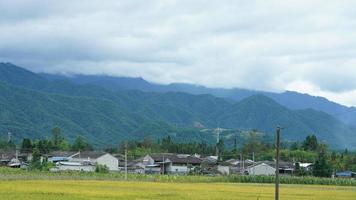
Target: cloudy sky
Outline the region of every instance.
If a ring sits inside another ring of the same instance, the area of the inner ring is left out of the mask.
[[[323,96],[346,105],[356,105],[356,1],[330,0],[261,1],[229,0],[210,1],[190,0],[84,0],[53,1],[49,0],[0,0],[0,62],[11,62],[37,72],[100,74],[139,77],[158,83],[185,82],[214,87],[231,88],[235,87],[271,91],[291,90]]]

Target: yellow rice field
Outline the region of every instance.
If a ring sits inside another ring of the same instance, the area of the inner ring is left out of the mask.
[[[0,181],[0,199],[3,200],[65,200],[102,200],[106,199],[110,200],[117,199],[135,199],[139,200],[154,199],[175,200],[179,199],[188,200],[230,200],[235,199],[244,200],[257,199],[261,200],[274,199],[274,189],[273,185],[267,184],[263,185],[255,184],[237,184],[215,183],[167,183],[145,182],[133,182],[73,180],[28,180],[24,181],[18,180]],[[281,199],[306,200],[356,200],[356,187],[324,186],[293,185],[281,185]]]

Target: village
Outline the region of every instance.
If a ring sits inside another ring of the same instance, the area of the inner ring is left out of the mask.
[[[148,154],[140,158],[132,160],[125,159],[125,155],[117,154],[111,154],[106,152],[96,151],[80,151],[76,152],[68,151],[55,151],[41,157],[41,162],[45,161],[52,164],[49,170],[53,173],[63,171],[72,171],[95,172],[100,165],[112,173],[150,174],[173,175],[193,175],[197,174],[210,176],[229,175],[237,175],[274,176],[276,171],[275,166],[275,161],[258,161],[238,159],[231,159],[223,161],[219,160],[218,156],[201,156],[197,154],[191,155],[187,154],[165,153],[160,153]],[[16,151],[0,151],[0,167],[6,167],[27,169],[32,157],[32,153],[20,153]],[[281,161],[279,164],[279,174],[283,176],[293,176],[297,168],[307,171],[311,171],[314,163],[287,162]],[[344,178],[356,178],[356,173],[349,171],[342,171],[334,173],[333,177]]]

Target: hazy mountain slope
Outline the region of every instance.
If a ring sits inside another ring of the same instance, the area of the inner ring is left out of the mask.
[[[277,103],[273,100],[263,95],[255,95],[235,103],[209,95],[195,95],[179,92],[158,93],[154,92],[144,92],[136,90],[107,90],[97,85],[78,85],[66,80],[59,80],[54,81],[46,80],[44,86],[37,89],[31,85],[20,84],[21,88],[6,83],[1,83],[0,91],[2,95],[0,99],[1,112],[0,119],[0,132],[4,137],[8,130],[14,132],[17,137],[29,136],[34,138],[39,137],[46,137],[53,126],[57,125],[61,126],[67,136],[72,139],[78,134],[82,135],[89,140],[97,145],[114,144],[123,139],[137,139],[147,135],[157,138],[166,135],[174,135],[178,140],[187,141],[198,141],[202,140],[212,142],[216,139],[211,133],[205,133],[192,127],[197,124],[210,128],[220,127],[244,130],[257,129],[273,137],[275,128],[278,124],[285,128],[283,132],[283,139],[294,140],[300,140],[309,134],[315,134],[321,139],[326,141],[334,147],[339,148],[355,148],[355,131],[328,114],[311,110],[293,111]],[[30,80],[32,76],[30,71],[26,80]],[[7,78],[1,81],[7,82]]]
[[[77,75],[69,77],[46,74],[41,75],[51,80],[56,79],[68,79],[79,84],[88,84],[100,86],[114,91],[121,90],[128,90],[132,89],[153,92],[183,92],[193,94],[210,94],[215,96],[232,100],[239,101],[247,97],[258,94],[262,94],[271,98],[280,104],[294,110],[301,109],[306,109],[310,108],[328,113],[328,114],[332,115],[345,123],[356,127],[356,108],[344,106],[330,101],[325,98],[312,96],[307,94],[303,94],[289,91],[281,93],[276,93],[259,91],[240,89],[232,89],[210,88],[195,85],[175,83],[176,84],[163,85],[150,83],[140,78],[133,78],[115,77],[95,75],[90,76],[82,75]]]
[[[350,107],[344,106],[328,100],[322,97],[317,97],[306,94],[302,94],[300,93],[288,91],[280,94],[275,94],[271,93],[266,95],[268,96],[276,101],[281,104],[291,109],[304,109],[313,108],[311,109],[322,111],[331,115],[347,124],[351,125],[356,128],[356,107]]]
[[[0,83],[0,90],[1,96],[0,100],[1,106],[1,113],[0,117],[2,133],[6,130],[13,132],[14,136],[18,135],[25,136],[34,138],[48,136],[49,130],[55,126],[60,126],[69,139],[73,139],[78,133],[94,143],[99,144],[110,141],[109,137],[118,138],[115,135],[123,137],[127,131],[131,131],[139,127],[140,119],[137,117],[129,116],[127,112],[117,104],[111,101],[103,99],[97,99],[85,97],[72,97],[50,94],[8,86]]]
[[[277,126],[288,127],[288,129],[285,134],[285,138],[295,140],[299,140],[303,139],[306,135],[312,133],[312,129],[308,126],[301,122],[296,114],[292,111],[278,104],[274,101],[266,96],[260,95],[255,95],[242,100],[234,105],[232,109],[225,113],[219,120],[224,126],[233,125],[237,127],[241,127],[245,129],[253,129],[264,130],[273,134]]]
[[[43,87],[46,83],[46,80],[41,76],[24,69],[16,66],[10,63],[0,63],[0,80],[14,85],[28,87],[35,88],[39,88]]]

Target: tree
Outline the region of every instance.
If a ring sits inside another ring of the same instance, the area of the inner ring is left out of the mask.
[[[218,150],[219,155],[217,155],[221,161],[222,158],[222,154],[223,155],[225,149],[224,140],[220,139],[218,143],[217,142],[216,146]]]
[[[31,170],[41,170],[42,166],[41,159],[41,154],[39,149],[37,148],[39,147],[35,147],[33,150],[32,157],[32,159],[30,163],[30,166],[29,166]]]
[[[4,141],[0,140],[0,149],[10,150],[14,150],[16,149],[16,145],[12,142],[14,141]]]
[[[326,152],[327,151],[324,150],[320,151],[317,159],[314,164],[313,173],[314,176],[321,177],[329,177],[332,175],[332,171],[330,163],[327,160]]]
[[[242,150],[244,155],[252,155],[253,153],[255,154],[259,154],[266,151],[268,148],[262,141],[261,134],[255,131],[253,131],[248,133],[248,137],[246,143],[243,145]]]
[[[142,143],[142,147],[146,148],[150,148],[152,146],[152,142],[149,136],[145,136]]]
[[[34,142],[33,144],[34,148],[37,148],[41,154],[47,154],[53,150],[54,149],[56,149],[53,146],[52,141],[48,140],[44,139],[46,140],[39,140]]]
[[[33,144],[32,146],[32,141],[30,139],[26,138],[25,137],[22,141],[21,148],[21,152],[24,153],[30,153],[32,152]]]
[[[58,127],[56,127],[52,129],[52,139],[53,145],[55,150],[58,150],[60,145],[64,139],[61,135],[61,129]]]
[[[293,142],[290,146],[290,150],[296,150],[300,149],[300,147],[299,142]]]
[[[314,135],[311,135],[307,136],[303,143],[303,149],[307,151],[317,151],[318,149],[318,144],[317,137]]]
[[[91,150],[92,148],[90,144],[84,141],[84,139],[80,136],[78,135],[71,148],[74,151],[84,151]]]
[[[109,168],[105,165],[103,165],[97,164],[95,170],[96,173],[109,173]]]
[[[59,150],[64,151],[68,151],[70,149],[70,145],[68,141],[64,139],[65,140],[61,140],[63,141],[59,144]]]

